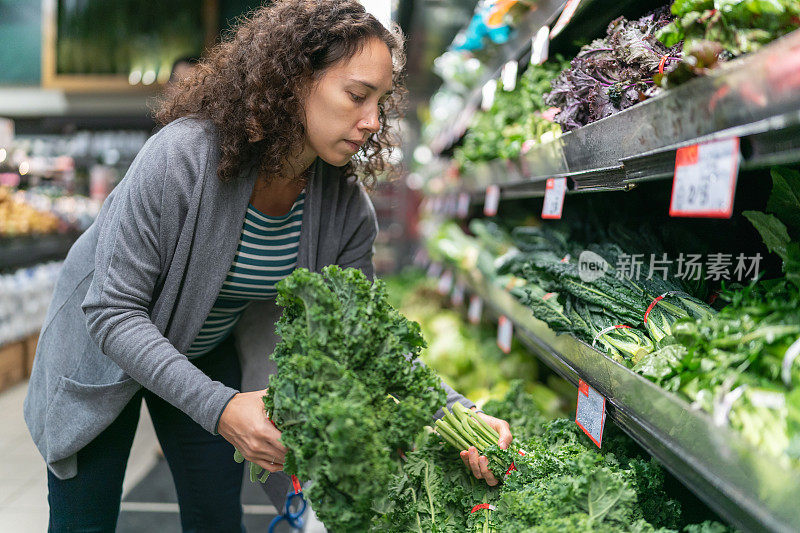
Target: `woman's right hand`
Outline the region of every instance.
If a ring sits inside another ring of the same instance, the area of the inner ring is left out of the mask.
[[[266,390],[235,394],[223,411],[218,426],[218,432],[238,450],[247,460],[257,464],[269,472],[274,472],[282,470],[287,450],[280,441],[281,432],[275,428],[269,420],[265,412],[262,397],[266,394]]]

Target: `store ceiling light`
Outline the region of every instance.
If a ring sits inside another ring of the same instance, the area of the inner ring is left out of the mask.
[[[19,174],[22,176],[27,175],[30,169],[30,166],[28,161],[23,161],[19,166]]]
[[[7,152],[5,148],[0,148],[0,163],[4,162],[6,160],[7,156]]]

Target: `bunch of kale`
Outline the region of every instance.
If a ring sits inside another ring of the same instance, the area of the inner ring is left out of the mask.
[[[534,401],[519,382],[513,384],[505,400],[487,402],[486,410],[515,422],[511,430],[527,455],[515,458],[515,469],[505,476],[502,484],[493,488],[474,478],[457,457],[453,449],[434,434],[421,434],[416,451],[409,453],[404,467],[389,486],[392,504],[388,513],[375,519],[371,531],[384,533],[427,532],[553,532],[557,531],[636,532],[688,532],[727,533],[729,529],[716,521],[690,525],[682,515],[680,503],[669,497],[664,488],[664,472],[655,460],[644,455],[629,438],[611,426],[607,427],[602,451],[593,446],[573,421],[564,418],[548,421],[536,410]],[[472,512],[476,504],[489,503],[494,508]]]
[[[552,83],[552,91],[546,95],[546,104],[562,108],[555,119],[565,131],[570,131],[619,112],[640,102],[653,95],[654,90],[652,78],[659,70],[666,71],[680,58],[680,43],[668,48],[656,38],[656,31],[670,23],[671,17],[668,8],[661,8],[635,21],[629,21],[622,17],[613,20],[607,30],[607,36],[583,47],[580,52],[571,62],[571,67],[563,71]]]
[[[383,282],[370,283],[359,270],[328,266],[319,274],[298,268],[278,285],[278,304],[285,308],[276,330],[283,337],[272,357],[277,363],[277,373],[271,377],[265,404],[268,413],[282,434],[281,441],[289,449],[284,468],[304,480],[311,480],[304,489],[318,515],[330,531],[363,531],[387,496],[386,488],[399,465],[399,450],[409,448],[414,438],[445,402],[445,395],[435,372],[413,361],[424,344],[418,324],[407,320],[388,303]]]

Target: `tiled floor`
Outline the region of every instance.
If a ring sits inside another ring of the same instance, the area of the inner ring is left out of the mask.
[[[0,531],[4,533],[29,533],[46,531],[48,522],[47,488],[44,462],[31,440],[23,419],[22,409],[27,383],[22,383],[0,394],[0,480]],[[143,408],[123,487],[125,495],[147,475],[158,461],[158,446],[147,411]]]

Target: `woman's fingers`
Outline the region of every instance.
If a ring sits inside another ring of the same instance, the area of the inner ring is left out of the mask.
[[[508,422],[485,414],[486,413],[475,413],[480,417],[495,430],[499,434],[498,445],[501,449],[507,449],[510,445],[513,439]]]
[[[498,484],[498,481],[488,467],[488,458],[484,456],[480,456],[478,460],[479,465],[481,472],[481,477],[486,481],[489,486],[494,486]]]
[[[483,474],[479,462],[479,455],[477,450],[474,446],[470,446],[468,452],[469,466],[472,471],[474,476],[479,479],[483,479]]]

